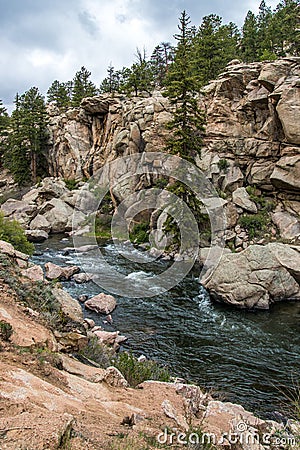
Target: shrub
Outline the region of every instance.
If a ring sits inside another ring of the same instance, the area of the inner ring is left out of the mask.
[[[131,242],[138,244],[140,244],[148,242],[149,223],[145,222],[143,222],[135,225],[129,235],[130,237]]]
[[[32,255],[34,250],[34,245],[28,241],[24,231],[19,223],[15,220],[10,220],[4,217],[4,213],[0,212],[0,239],[8,242],[12,244],[17,250],[27,254]]]
[[[51,284],[46,285],[42,282],[23,282],[21,281],[19,269],[13,265],[9,258],[2,254],[0,254],[0,278],[8,285],[12,292],[14,292],[19,300],[31,308],[40,312],[42,318],[48,323],[51,328],[56,329],[64,327],[66,323],[66,320],[59,303],[53,295],[51,288]]]
[[[106,214],[101,214],[100,216],[96,216],[95,221],[95,235],[96,237],[108,239],[111,238],[111,216],[110,216]]]
[[[248,193],[251,200],[255,203],[261,211],[269,212],[275,209],[276,203],[272,200],[268,200],[263,196],[265,195],[257,195],[261,192],[257,190],[256,186],[247,186],[246,190]]]
[[[78,181],[77,181],[74,179],[64,179],[64,181],[66,185],[66,186],[69,190],[73,190],[77,189]]]
[[[240,225],[247,230],[249,235],[250,239],[252,239],[260,235],[260,233],[266,229],[269,221],[269,218],[266,213],[262,212],[260,212],[256,214],[244,214],[244,215],[240,217],[239,222]]]
[[[88,344],[82,349],[78,353],[78,355],[93,361],[101,367],[106,368],[111,365],[111,361],[113,354],[113,350],[104,345],[100,343],[98,337],[94,336],[89,339]]]
[[[162,381],[169,382],[171,378],[169,373],[167,369],[158,365],[155,361],[148,360],[141,362],[131,353],[125,352],[120,352],[116,358],[112,360],[112,364],[121,372],[131,387],[135,387],[144,381],[149,380]]]
[[[13,332],[13,329],[11,325],[7,322],[1,320],[0,323],[0,337],[5,341],[9,341],[10,338]]]
[[[169,182],[169,179],[164,177],[162,177],[155,180],[152,185],[153,188],[164,189],[168,186]]]
[[[225,159],[220,159],[217,164],[220,170],[220,171],[227,172],[230,165],[228,161]]]

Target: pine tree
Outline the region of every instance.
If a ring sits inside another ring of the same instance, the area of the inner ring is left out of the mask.
[[[72,99],[72,106],[79,106],[83,98],[97,95],[98,91],[94,83],[90,79],[91,73],[83,65],[80,70],[75,75],[73,80]]]
[[[193,160],[197,153],[201,151],[202,136],[204,121],[204,116],[198,105],[197,94],[199,91],[199,78],[194,71],[194,66],[192,40],[192,33],[189,27],[190,19],[184,10],[180,18],[179,33],[174,36],[178,43],[175,52],[174,61],[169,70],[166,80],[166,90],[164,95],[168,97],[175,109],[172,121],[168,125],[173,135],[168,145],[168,149],[170,153],[178,155],[188,160]]]
[[[237,49],[239,37],[239,33],[236,25],[231,22],[226,25],[222,25],[222,17],[212,14],[204,17],[198,31],[197,31],[193,40],[195,59],[195,70],[200,76],[202,84],[206,84],[213,79],[224,69],[228,62],[237,57]]]
[[[119,72],[114,71],[114,66],[110,65],[107,70],[107,76],[102,82],[100,86],[99,92],[102,93],[108,93],[117,92],[119,91],[120,79]]]
[[[71,101],[70,82],[64,83],[60,82],[56,79],[49,88],[47,92],[47,100],[48,102],[52,102],[59,108],[63,110],[70,106]]]
[[[244,23],[242,30],[242,36],[241,43],[240,54],[244,62],[251,62],[259,60],[259,52],[258,29],[258,25],[256,17],[252,11],[248,11]]]
[[[179,33],[174,36],[177,42],[177,46],[175,52],[174,61],[170,68],[166,78],[166,90],[164,95],[168,97],[171,103],[174,107],[173,119],[169,122],[168,127],[172,131],[172,136],[167,144],[167,151],[189,161],[193,162],[196,155],[201,153],[202,137],[204,129],[204,115],[198,105],[197,96],[200,84],[199,77],[195,74],[194,70],[193,48],[192,41],[194,34],[193,30],[189,27],[190,23],[190,18],[184,10],[179,20]],[[183,200],[192,212],[198,223],[202,221],[201,204],[194,194],[183,182],[177,181],[168,186],[168,190]],[[180,226],[188,227],[183,216],[179,225],[170,215],[164,223],[164,230],[172,235],[177,246],[180,241],[179,232]],[[177,216],[181,216],[180,211],[175,212]],[[191,239],[195,238],[194,237],[191,230]],[[177,207],[173,205],[173,211]]]
[[[270,39],[272,43],[272,50],[277,56],[282,57],[291,55],[294,56],[300,56],[300,4],[299,0],[282,0],[278,5],[270,21],[269,30]]]
[[[156,46],[151,56],[151,61],[152,70],[154,77],[156,85],[160,87],[164,85],[165,78],[168,72],[170,64],[171,64],[174,58],[174,49],[169,42],[162,42],[160,45]]]
[[[129,75],[125,86],[125,90],[129,93],[134,92],[137,97],[139,92],[143,92],[144,91],[150,94],[152,92],[154,85],[154,75],[152,70],[151,63],[147,61],[145,49],[142,51],[137,47],[136,62],[131,66]]]
[[[5,153],[7,150],[7,143],[8,131],[10,120],[10,119],[8,115],[7,110],[3,105],[3,103],[1,99],[0,101],[0,157],[2,158]]]
[[[258,28],[257,32],[259,47],[258,51],[260,60],[271,59],[275,59],[276,55],[273,53],[272,46],[269,29],[272,16],[272,12],[271,8],[266,6],[265,0],[262,1],[259,7],[259,13],[257,17],[257,24]]]
[[[15,100],[15,109],[12,114],[11,121],[11,131],[9,135],[9,149],[5,156],[6,163],[13,174],[15,179],[20,185],[30,181],[36,182],[37,176],[43,176],[46,172],[46,165],[45,160],[48,147],[47,116],[44,99],[35,86],[26,92],[21,97],[17,94]]]

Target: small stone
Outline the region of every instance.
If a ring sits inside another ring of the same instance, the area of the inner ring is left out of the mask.
[[[84,321],[88,326],[91,330],[92,329],[95,327],[95,323],[94,320],[87,318],[85,318]]]

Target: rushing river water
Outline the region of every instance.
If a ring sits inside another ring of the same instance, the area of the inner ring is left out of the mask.
[[[224,394],[225,399],[242,405],[263,417],[271,417],[274,410],[280,411],[286,400],[281,392],[283,386],[292,387],[300,373],[300,342],[299,335],[300,303],[276,304],[270,311],[256,312],[246,312],[211,303],[207,294],[197,280],[197,270],[190,274],[177,286],[167,293],[150,298],[134,299],[116,296],[119,307],[113,312],[113,326],[105,325],[106,330],[118,330],[129,338],[124,348],[131,348],[136,355],[144,354],[168,366],[173,373],[197,384]],[[61,240],[61,236],[56,236],[37,246],[38,255],[33,258],[36,263],[43,264],[48,261],[61,265],[77,264],[76,254],[65,255],[63,249],[72,245],[72,240]],[[115,246],[109,241],[100,246],[108,262],[118,270],[128,275],[138,291],[146,278],[144,263],[141,267],[120,256]],[[62,283],[75,299],[80,294],[96,295],[102,290],[92,282],[80,285],[72,281]],[[147,270],[156,273],[164,269],[168,262],[158,261],[147,264]],[[92,251],[81,256],[87,265],[97,267],[97,255]],[[103,317],[86,310],[84,316],[93,318],[98,325],[103,325]],[[107,278],[111,275],[103,270],[100,275]]]

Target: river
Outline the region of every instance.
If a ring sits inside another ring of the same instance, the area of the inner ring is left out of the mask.
[[[168,366],[172,373],[211,390],[226,400],[238,403],[264,418],[274,418],[273,411],[282,411],[282,405],[286,403],[286,399],[282,392],[284,386],[293,387],[299,378],[300,370],[300,342],[299,335],[300,303],[283,303],[274,305],[270,311],[251,312],[233,309],[227,306],[212,303],[208,295],[197,280],[198,269],[194,269],[182,282],[170,291],[152,298],[129,298],[116,296],[118,305],[112,315],[113,325],[103,325],[103,317],[86,310],[84,314],[109,331],[118,330],[129,338],[124,348],[130,349],[138,356],[142,354]],[[61,265],[78,264],[75,253],[65,254],[63,249],[68,246],[72,246],[72,239],[66,240],[59,236],[53,236],[42,244],[37,244],[37,254],[33,258],[34,262],[42,265],[48,261]],[[120,256],[117,249],[110,241],[101,243],[101,249],[107,260],[115,269],[128,274],[133,285],[138,290],[147,277],[144,264],[140,267]],[[80,285],[72,281],[62,283],[74,298],[81,294],[95,295],[102,291],[93,281]],[[158,261],[147,264],[147,270],[153,273],[163,270],[168,263],[163,261]],[[92,251],[81,256],[87,265],[97,266],[97,255]],[[99,269],[102,277],[110,277],[109,273]]]

